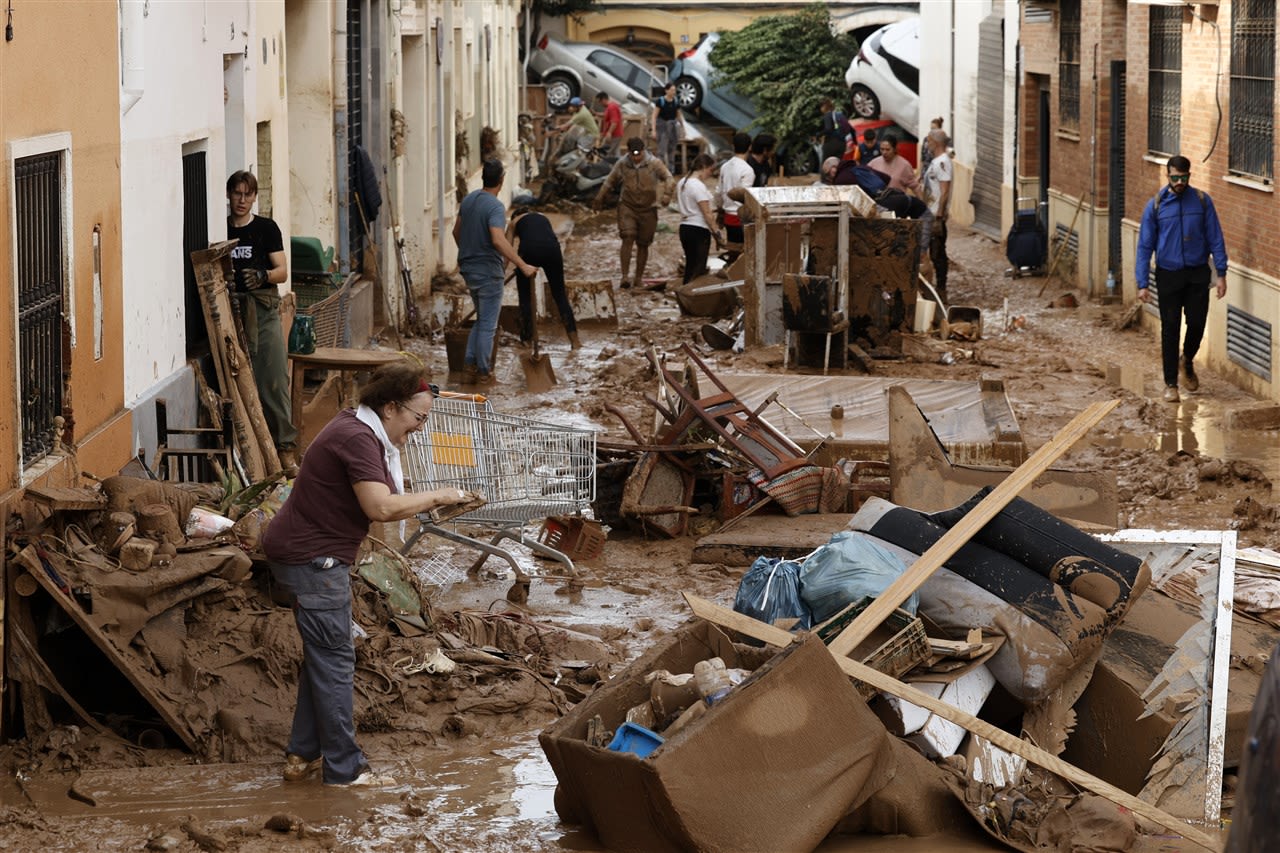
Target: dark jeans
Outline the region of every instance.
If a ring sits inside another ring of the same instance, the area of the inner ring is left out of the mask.
[[[929,255],[935,271],[935,285],[940,295],[945,295],[947,285],[948,261],[946,252],[947,226],[944,220],[934,218],[929,241]]]
[[[1157,269],[1155,275],[1159,310],[1161,319],[1161,347],[1163,375],[1165,386],[1177,386],[1179,373],[1179,336],[1184,312],[1186,320],[1186,331],[1181,353],[1187,364],[1193,361],[1202,341],[1208,313],[1210,284],[1212,280],[1211,267],[1205,265],[1174,271]]]
[[[685,266],[683,282],[688,283],[705,272],[711,243],[711,232],[706,228],[688,224],[681,224],[679,230],[680,241],[685,255]]]
[[[293,601],[295,621],[302,640],[303,659],[299,674],[298,695],[287,751],[308,761],[323,756],[323,781],[332,784],[344,784],[356,778],[368,766],[364,754],[356,743],[353,710],[355,652],[351,635],[352,613],[349,568],[333,557],[320,557],[301,565],[270,563],[273,577]]]
[[[559,246],[525,245],[522,241],[518,254],[526,262],[541,269],[545,272],[550,290],[567,333],[576,332],[576,322],[565,288],[563,255]],[[532,281],[517,270],[516,277],[521,323],[520,337],[522,341],[528,341],[533,337],[534,309]]]

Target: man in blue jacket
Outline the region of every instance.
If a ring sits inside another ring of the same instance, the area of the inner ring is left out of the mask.
[[[1208,312],[1210,283],[1216,270],[1216,293],[1219,300],[1225,296],[1228,259],[1220,223],[1211,198],[1204,191],[1190,188],[1190,160],[1175,154],[1167,163],[1168,186],[1162,188],[1144,209],[1137,248],[1135,274],[1140,300],[1150,302],[1148,278],[1153,251],[1156,263],[1155,278],[1161,322],[1161,341],[1165,402],[1178,402],[1179,333],[1184,312],[1187,326],[1182,349],[1182,362],[1186,389],[1194,393],[1200,386],[1192,363],[1203,337]]]

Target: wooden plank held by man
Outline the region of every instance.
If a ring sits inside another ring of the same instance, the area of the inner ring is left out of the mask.
[[[222,393],[232,400],[235,444],[250,480],[259,481],[281,470],[278,454],[263,413],[251,365],[226,283],[233,273],[230,252],[237,240],[218,242],[205,250],[191,252],[191,259],[212,348],[217,376]]]

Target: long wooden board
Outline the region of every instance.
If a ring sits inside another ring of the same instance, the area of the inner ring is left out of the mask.
[[[978,718],[844,655],[836,654],[833,644],[829,648],[844,672],[850,676],[934,713],[989,741],[1007,751],[1013,753],[1153,822],[1176,832],[1213,853],[1218,853],[1220,847],[1212,836],[1031,744]],[[731,629],[774,646],[785,647],[796,638],[789,632],[685,592],[684,597],[695,615],[722,627]]]
[[[1119,404],[1119,399],[1091,404],[997,486],[878,596],[829,646],[836,658],[844,658],[864,640],[934,572],[1028,485],[1047,470],[1055,461]]]

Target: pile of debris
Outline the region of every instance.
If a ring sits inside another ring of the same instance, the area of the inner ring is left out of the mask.
[[[1093,405],[1004,480],[949,511],[926,513],[870,497],[829,542],[794,560],[761,557],[743,577],[732,610],[686,594],[696,619],[631,664],[544,732],[540,741],[558,779],[556,806],[563,820],[589,825],[612,850],[811,850],[832,832],[933,835],[976,821],[992,836],[1015,849],[1132,849],[1143,831],[1172,832],[1209,850],[1220,845],[1196,824],[1219,821],[1223,778],[1230,618],[1217,619],[1221,594],[1230,596],[1235,534],[1220,535],[1221,563],[1210,573],[1202,561],[1167,560],[1155,542],[1179,543],[1177,535],[1096,538],[1016,495],[1117,404]],[[1162,718],[1164,737],[1140,790],[1126,790],[1062,758],[1065,750],[1101,752],[1124,733],[1075,732],[1074,706],[1099,708],[1098,691],[1116,688],[1117,658],[1128,655],[1126,630],[1152,580],[1197,597],[1203,613],[1166,654],[1165,668],[1139,689],[1148,715]]]
[[[6,730],[25,733],[31,754],[64,765],[68,750],[52,748],[69,726],[80,726],[125,749],[165,746],[182,748],[209,762],[277,758],[287,742],[302,650],[291,610],[278,601],[265,563],[255,559],[257,536],[292,485],[276,478],[254,490],[254,501],[238,503],[218,486],[114,476],[89,489],[28,489],[30,519],[9,536],[14,595],[9,596],[7,670],[16,697]],[[599,637],[534,621],[522,612],[437,612],[432,605],[443,583],[416,571],[420,566],[371,538],[353,572],[353,619],[357,627],[356,720],[359,731],[395,731],[405,745],[472,736],[516,722],[523,710],[544,716],[563,712],[607,672],[619,654]]]

